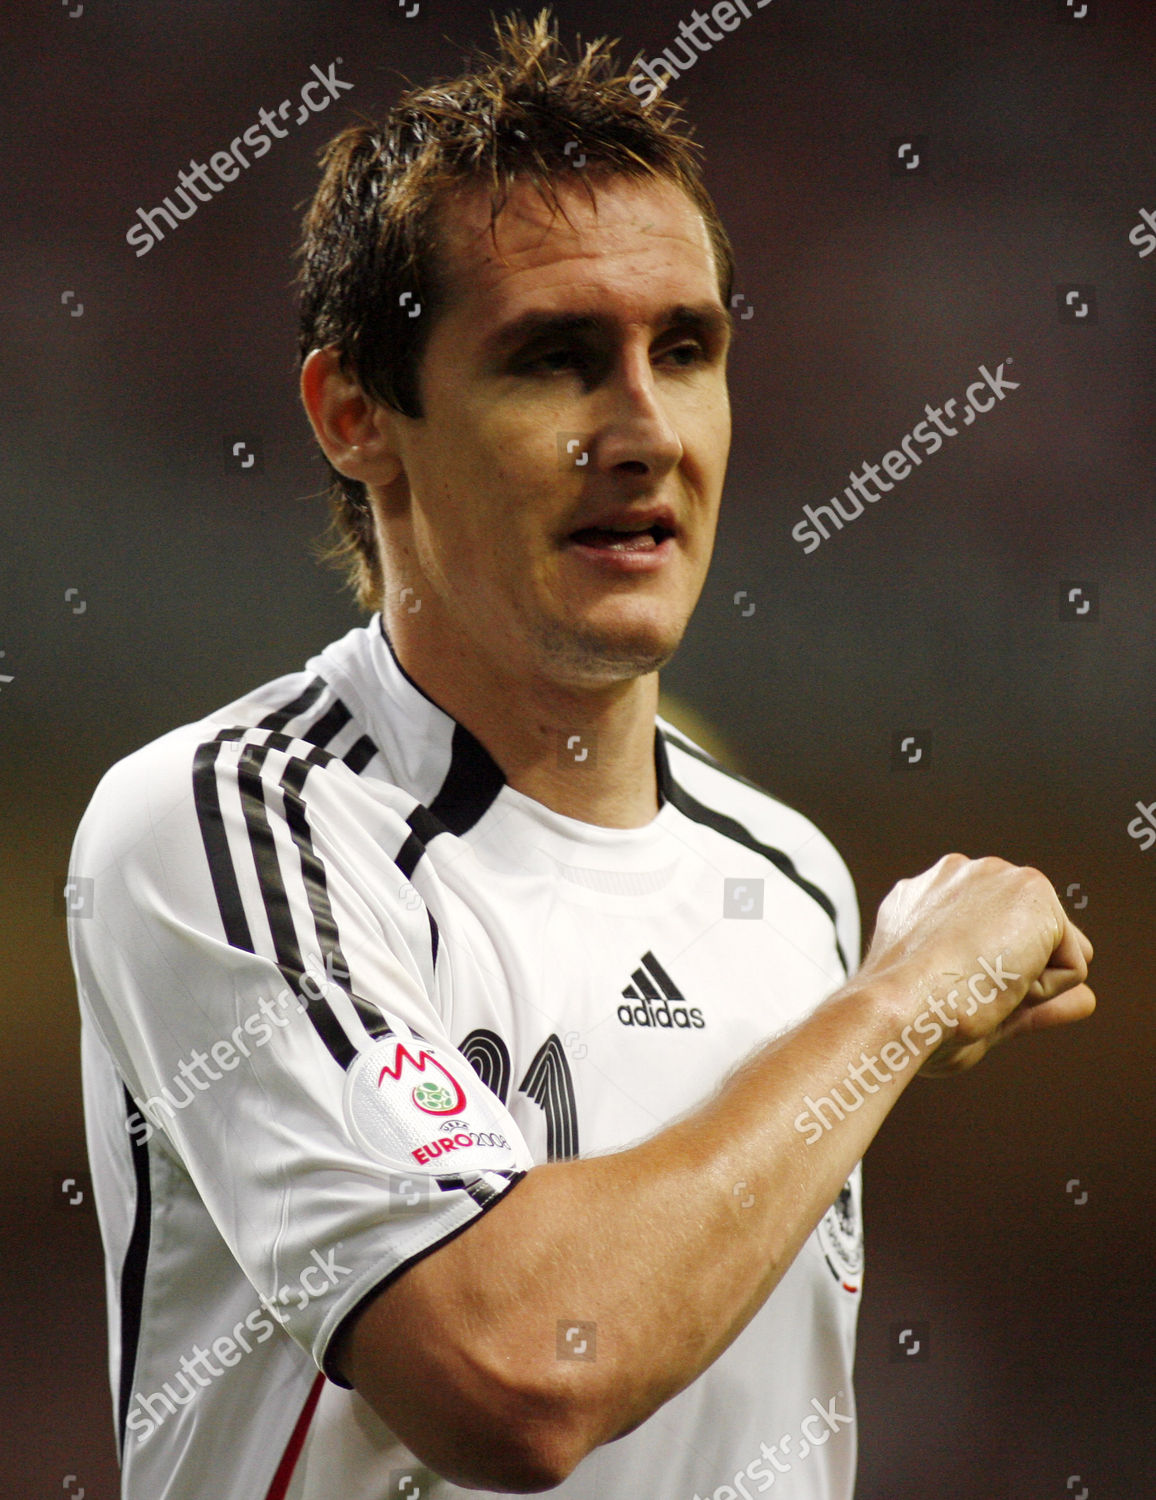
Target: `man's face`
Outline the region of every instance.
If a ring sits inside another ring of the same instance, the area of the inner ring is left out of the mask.
[[[596,183],[597,214],[582,188],[563,183],[558,189],[574,227],[554,218],[528,183],[517,183],[497,223],[499,255],[489,234],[489,194],[480,188],[452,198],[441,214],[440,254],[450,296],[430,335],[419,372],[423,417],[397,422],[404,481],[377,510],[388,577],[404,577],[448,631],[505,671],[577,686],[632,677],[657,669],[676,649],[703,585],[711,553],[731,434],[725,363],[730,330],[706,225],[692,201],[674,185],[614,177]]]

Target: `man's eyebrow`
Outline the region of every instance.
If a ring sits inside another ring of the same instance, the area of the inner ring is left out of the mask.
[[[485,340],[484,351],[492,357],[501,356],[526,343],[552,338],[594,333],[607,327],[607,320],[595,314],[564,313],[530,310],[498,329]],[[700,304],[678,304],[667,309],[656,321],[664,330],[696,332],[708,341],[725,342],[733,331],[733,318],[721,304],[711,302]]]
[[[705,339],[725,342],[734,331],[734,321],[730,312],[719,303],[710,302],[702,304],[690,305],[681,304],[671,309],[666,320],[669,327],[699,332]]]

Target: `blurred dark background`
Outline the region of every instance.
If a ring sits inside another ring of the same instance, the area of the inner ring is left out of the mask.
[[[860,1500],[1115,1500],[1155,1496],[1153,916],[1156,858],[1127,829],[1155,795],[1156,539],[1156,261],[1129,234],[1156,205],[1156,9],[1151,0],[1045,0],[774,0],[714,46],[677,85],[706,149],[710,184],[739,252],[734,441],[715,567],[665,689],[713,728],[738,768],[811,816],[841,849],[857,879],[867,933],[885,891],[953,848],[1038,865],[1097,944],[1098,1015],[1082,1026],[1006,1046],[961,1081],[916,1081],[866,1158],[868,1273],[859,1337]],[[75,1004],[61,894],[73,829],[102,770],[127,751],[287,670],[360,620],[336,574],[317,568],[309,547],[323,529],[322,469],[296,395],[291,254],[319,148],[354,111],[388,105],[402,82],[455,72],[464,46],[487,38],[488,5],[426,0],[410,23],[388,0],[249,6],[205,0],[174,6],[76,0],[7,13],[4,42],[5,330],[0,708],[5,1180],[2,1188],[4,1495],[117,1494],[98,1232],[87,1200],[70,1208],[85,1170]],[[124,239],[138,208],[158,205],[193,158],[203,161],[333,60],[354,90],[300,126],[141,258]],[[983,363],[1020,386],[809,556],[790,529],[951,396],[961,399]],[[621,35],[624,62],[665,49],[694,7],[664,0],[641,7],[562,1],[563,35]],[[929,1359],[897,1355],[896,1330],[926,1323]],[[261,450],[248,472],[226,469],[226,437]],[[906,767],[894,747],[910,733],[925,753]],[[922,158],[913,172],[896,155],[905,139]]]

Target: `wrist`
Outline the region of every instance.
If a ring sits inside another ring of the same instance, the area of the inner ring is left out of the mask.
[[[906,970],[894,969],[865,975],[861,972],[831,1000],[850,1006],[861,1020],[867,1018],[864,1040],[869,1051],[880,1056],[882,1063],[893,1075],[917,1071],[922,1064],[952,1032],[958,1023],[948,1007],[936,1001],[926,976]]]

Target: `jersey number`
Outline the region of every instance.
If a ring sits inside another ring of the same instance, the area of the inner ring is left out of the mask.
[[[551,1033],[533,1058],[518,1088],[543,1110],[546,1121],[548,1161],[577,1157],[579,1147],[577,1114],[573,1083],[565,1051],[557,1035]],[[459,1049],[488,1088],[506,1105],[508,1101],[511,1066],[509,1052],[501,1037],[484,1027],[469,1033]]]

